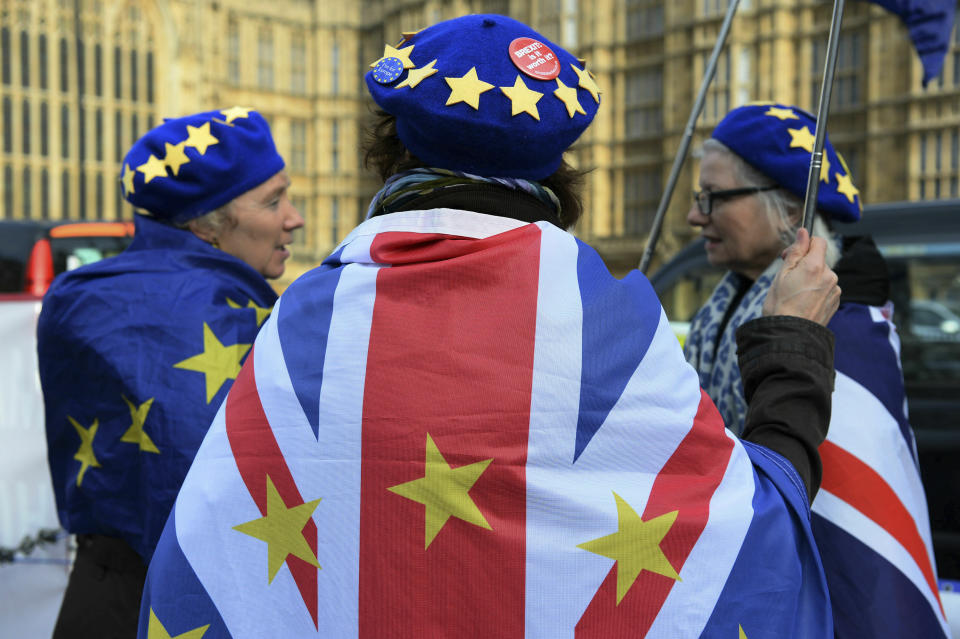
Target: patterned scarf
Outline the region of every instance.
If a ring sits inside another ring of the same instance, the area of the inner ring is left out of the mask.
[[[737,293],[741,277],[732,272],[727,272],[693,320],[685,344],[684,352],[687,359],[699,373],[701,385],[715,403],[729,429],[739,436],[743,431],[746,409],[743,387],[737,360],[736,329],[748,321],[761,316],[763,303],[774,277],[783,264],[782,259],[777,258],[751,286],[741,300],[721,333],[721,323]]]
[[[368,208],[365,220],[377,215],[402,210],[403,204],[439,189],[479,183],[495,184],[516,190],[520,190],[532,195],[555,211],[557,218],[561,219],[561,206],[559,200],[552,190],[536,182],[520,179],[510,178],[483,177],[466,173],[434,168],[419,168],[395,174],[387,179],[382,189],[375,195]]]

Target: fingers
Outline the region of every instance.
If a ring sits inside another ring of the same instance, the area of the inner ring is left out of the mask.
[[[809,252],[810,244],[810,236],[806,229],[801,227],[798,231],[794,243],[787,247],[781,255],[788,267],[792,267]]]

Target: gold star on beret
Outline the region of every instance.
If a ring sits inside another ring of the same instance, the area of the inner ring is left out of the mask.
[[[543,96],[543,94],[529,89],[523,81],[519,74],[517,74],[514,85],[509,87],[500,87],[502,92],[512,101],[512,117],[522,113],[527,113],[539,121],[540,117],[536,104]]]
[[[185,146],[194,148],[202,155],[204,155],[208,147],[213,145],[218,144],[219,140],[210,133],[210,123],[206,122],[197,128],[187,124],[188,138],[184,143]]]
[[[476,67],[472,67],[463,77],[444,77],[451,89],[451,93],[445,104],[448,106],[461,102],[468,104],[476,110],[479,110],[479,95],[495,87],[491,84],[478,79]]]
[[[396,89],[406,86],[412,88],[416,87],[422,80],[438,72],[438,69],[434,68],[434,64],[438,61],[435,59],[423,67],[410,69],[406,78],[395,86]]]
[[[825,152],[822,157],[822,163],[821,167],[820,176],[821,181],[829,184],[830,180],[829,172],[831,167],[829,159]]]
[[[403,44],[411,39],[423,29],[415,31],[406,31],[401,33],[402,41],[398,44]]]
[[[599,96],[601,92],[595,82],[590,73],[586,70],[582,70],[575,65],[571,64],[570,66],[578,76],[579,80],[578,86],[588,91],[598,105],[600,103]]]
[[[146,162],[137,167],[137,171],[138,171],[144,174],[144,183],[149,184],[151,180],[157,177],[167,177],[166,166],[163,161],[160,160],[151,154]]]
[[[120,179],[124,190],[124,195],[132,193],[135,193],[134,182],[134,173],[129,164],[125,164],[123,168],[122,174]]]
[[[371,68],[375,68],[378,63],[385,58],[394,57],[399,59],[403,64],[403,69],[410,69],[415,67],[415,65],[410,59],[410,55],[413,51],[415,45],[399,49],[387,44],[385,46],[383,55],[370,65]]]
[[[246,108],[238,106],[219,111],[225,116],[227,124],[238,118],[246,118],[253,109]]]
[[[782,121],[789,119],[799,119],[799,116],[794,113],[792,109],[776,107],[772,107],[763,114],[772,117],[776,117]]]
[[[859,195],[859,190],[855,187],[849,174],[834,173],[838,183],[837,190],[838,192],[846,196],[849,202],[853,203],[855,196]]]
[[[800,129],[787,129],[787,130],[791,137],[790,148],[801,148],[811,153],[813,152],[815,140],[815,136],[810,132],[809,127],[805,126]]]
[[[564,103],[568,112],[569,117],[573,118],[575,113],[586,114],[577,97],[577,88],[567,86],[558,78],[556,78],[558,88],[554,91],[554,95]]]
[[[190,160],[185,153],[184,149],[185,143],[183,142],[173,145],[169,143],[165,143],[165,153],[164,164],[169,167],[175,176],[178,176],[179,168],[184,164],[190,162]]]

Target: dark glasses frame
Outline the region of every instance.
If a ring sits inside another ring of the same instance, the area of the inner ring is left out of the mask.
[[[751,194],[778,189],[781,187],[777,184],[760,187],[746,187],[714,191],[708,191],[702,190],[693,192],[693,197],[701,213],[705,216],[710,216],[712,212],[713,200],[727,200]]]

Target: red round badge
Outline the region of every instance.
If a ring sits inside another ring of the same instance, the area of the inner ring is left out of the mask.
[[[542,80],[553,80],[560,74],[560,63],[558,57],[550,48],[540,41],[527,37],[513,39],[508,48],[508,55],[518,69],[525,74],[535,79]]]

